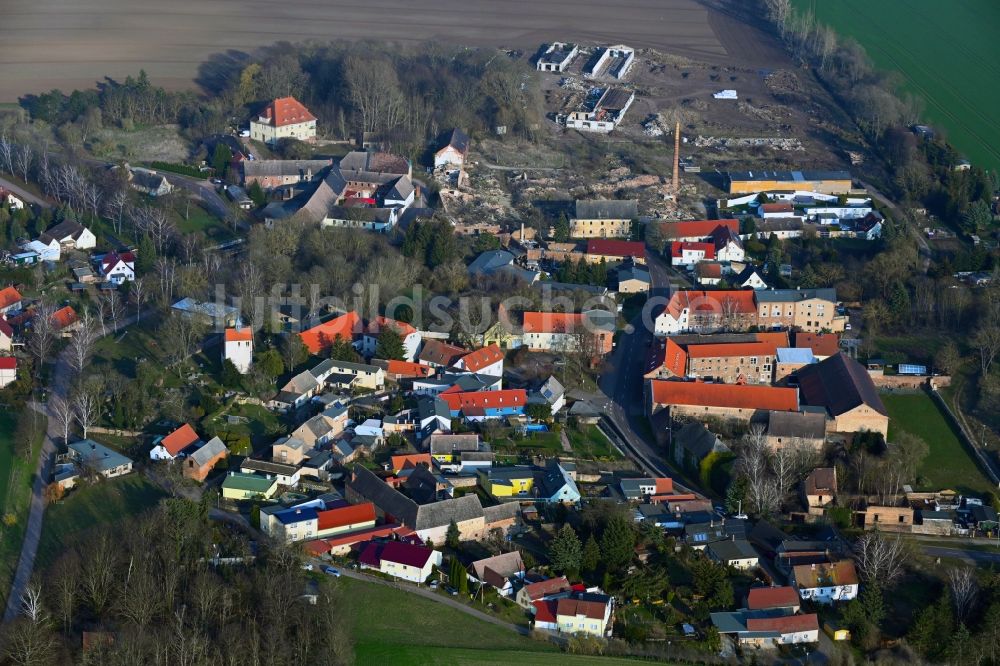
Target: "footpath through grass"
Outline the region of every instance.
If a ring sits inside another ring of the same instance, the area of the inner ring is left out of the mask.
[[[377,584],[345,578],[333,582],[341,596],[345,619],[351,623],[351,635],[354,641],[356,662],[361,666],[390,663],[396,666],[433,664],[438,665],[495,665],[543,666],[563,664],[600,664],[611,666],[638,663],[633,660],[598,657],[583,657],[564,654],[553,644],[524,637],[504,628],[483,621],[448,606],[402,591]]]
[[[961,441],[958,433],[933,398],[923,392],[912,394],[882,394],[881,397],[890,415],[889,440],[898,432],[908,432],[923,439],[928,444],[929,453],[918,471],[919,485],[925,490],[938,490],[948,488],[964,493],[982,494],[993,489],[992,485]]]
[[[46,428],[46,419],[39,414],[39,437],[32,444],[30,455],[26,458],[17,456],[15,450],[16,415],[9,411],[0,411],[0,503],[0,515],[5,521],[0,527],[0,601],[6,602],[6,596],[18,562],[28,517],[35,468]],[[8,518],[14,522],[9,526],[5,523]]]

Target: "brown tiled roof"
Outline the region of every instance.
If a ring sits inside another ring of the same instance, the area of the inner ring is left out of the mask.
[[[289,125],[315,121],[316,117],[302,104],[298,100],[293,97],[285,97],[276,99],[266,107],[262,117],[270,118],[270,124],[276,127],[280,127]]]
[[[800,604],[798,594],[794,588],[790,586],[783,586],[779,587],[767,587],[753,588],[748,592],[747,608],[751,610],[762,610],[797,606]]]

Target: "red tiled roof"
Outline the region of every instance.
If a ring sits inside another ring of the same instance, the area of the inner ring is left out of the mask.
[[[391,456],[391,465],[394,472],[410,467],[415,467],[422,464],[429,468],[432,466],[432,459],[429,453],[397,455]]]
[[[17,362],[15,357],[0,357],[0,370],[16,370],[17,366]]]
[[[171,433],[166,436],[160,441],[160,445],[164,447],[172,456],[176,456],[180,451],[201,439],[189,424],[184,424]]]
[[[78,316],[74,309],[70,306],[66,306],[53,313],[51,317],[58,331],[64,329],[78,321]]]
[[[353,339],[354,333],[360,329],[361,321],[356,312],[351,311],[305,331],[300,332],[300,338],[311,353],[316,354],[328,348],[339,338],[343,338],[349,341]]]
[[[565,576],[549,579],[526,585],[524,587],[525,592],[532,601],[537,600],[549,595],[561,592],[569,591],[571,587]]]
[[[668,477],[659,477],[655,479],[655,495],[667,495],[673,493],[674,485],[673,480]]]
[[[368,335],[377,336],[380,332],[382,327],[388,326],[396,331],[400,336],[405,337],[417,332],[413,326],[407,323],[385,317],[380,315],[369,321],[366,327],[365,331]]]
[[[0,290],[0,309],[9,307],[21,301],[22,298],[18,291],[13,287],[8,287]]]
[[[688,355],[686,351],[679,345],[671,339],[667,338],[665,349],[663,366],[669,371],[677,376],[682,377],[686,374]]]
[[[798,391],[794,388],[678,381],[652,381],[653,403],[664,405],[677,405],[782,411],[796,411],[798,407]]]
[[[738,314],[756,314],[756,307],[753,290],[718,290],[714,291],[694,290],[676,291],[668,302],[667,310],[675,319],[679,317],[682,310],[686,308],[696,313],[712,312]]]
[[[722,264],[715,262],[702,262],[697,265],[697,270],[699,277],[708,278],[721,278],[722,274]]]
[[[794,339],[796,348],[810,348],[815,356],[833,356],[839,352],[839,336],[834,333],[796,333]]]
[[[13,329],[4,319],[0,318],[0,333],[9,338],[13,338]]]
[[[747,631],[776,631],[783,634],[810,631],[818,631],[818,620],[816,614],[803,614],[765,618],[748,618],[747,623]]]
[[[515,407],[526,405],[526,391],[522,389],[508,389],[506,390],[470,392],[441,393],[440,398],[446,402],[452,411],[465,411],[479,409]]]
[[[417,358],[422,362],[434,364],[449,367],[457,363],[459,359],[469,354],[469,350],[434,339],[430,339],[425,342]]]
[[[249,328],[227,328],[225,331],[225,342],[252,341],[253,337],[253,331]]]
[[[788,347],[788,333],[784,331],[778,332],[761,332],[754,334],[757,342],[767,342],[775,347],[775,349],[782,347]]]
[[[103,257],[101,264],[102,273],[106,274],[114,268],[119,262],[119,261],[131,266],[134,266],[135,257],[133,253],[127,252],[119,254],[115,252],[110,252]]]
[[[272,126],[279,127],[307,122],[316,120],[316,118],[306,107],[293,97],[285,97],[276,99],[266,107],[262,116],[269,119]]]
[[[646,249],[645,244],[641,242],[606,239],[589,239],[586,253],[590,255],[620,257],[632,257],[644,259],[646,255]]]
[[[304,543],[303,545],[305,550],[314,557],[318,557],[322,555],[330,553],[331,548],[330,544],[326,541],[322,539],[316,539]]]
[[[682,241],[676,241],[671,244],[671,257],[677,259],[683,257],[683,252],[687,250],[696,252],[700,251],[704,253],[704,258],[710,260],[715,258],[715,243]]]
[[[376,517],[374,505],[370,502],[329,509],[317,512],[317,529],[321,531],[361,523],[375,521]]]
[[[504,358],[504,354],[498,345],[493,344],[474,351],[464,356],[461,360],[466,370],[473,372],[477,372],[483,368],[490,366]]]
[[[383,561],[387,561],[412,567],[421,568],[425,565],[432,555],[434,551],[424,546],[409,543],[394,541],[385,544],[378,558]]]
[[[419,363],[395,360],[388,360],[386,364],[386,370],[388,374],[403,377],[426,378],[434,373],[434,368]]]
[[[690,358],[706,358],[748,356],[763,356],[767,355],[774,356],[777,348],[769,342],[749,342],[747,343],[727,343],[693,344],[688,346],[687,353]]]
[[[799,596],[795,589],[790,586],[783,586],[779,587],[765,587],[753,588],[748,592],[747,608],[751,610],[761,610],[796,606],[800,605]]]
[[[584,325],[584,315],[580,313],[529,312],[523,312],[523,333],[559,333],[570,332]]]
[[[794,211],[792,204],[787,202],[783,203],[766,203],[761,205],[761,209],[766,213],[789,213]]]
[[[674,223],[662,223],[660,228],[667,239],[676,238],[699,237],[705,238],[709,237],[716,228],[720,226],[728,227],[735,233],[739,234],[739,221],[735,219],[722,219],[718,220],[708,220],[673,222]]]
[[[581,599],[570,597],[559,599],[557,603],[557,616],[582,616],[596,620],[603,620],[608,605],[599,601]]]
[[[556,613],[557,605],[556,601],[550,600],[537,600],[532,602],[535,609],[535,622],[556,623]]]

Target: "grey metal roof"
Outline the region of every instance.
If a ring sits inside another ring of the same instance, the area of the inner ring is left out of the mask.
[[[750,543],[744,540],[736,539],[731,539],[710,543],[708,547],[715,557],[725,562],[740,559],[758,558],[760,556]]]
[[[101,472],[132,463],[132,459],[112,449],[90,439],[85,439],[68,445],[68,449],[72,450],[80,463],[92,467]]]
[[[241,463],[241,471],[246,470],[257,471],[272,474],[290,476],[294,474],[297,470],[296,466],[268,461],[259,460],[248,458]]]
[[[797,438],[809,440],[824,439],[826,431],[826,413],[806,412],[794,412],[770,411],[768,417],[767,435],[771,437],[786,438]]]
[[[217,435],[195,451],[190,457],[199,467],[208,464],[213,458],[222,453],[227,453],[228,449]]]
[[[700,460],[713,451],[720,444],[717,436],[710,431],[701,422],[694,421],[684,424],[680,429],[673,433],[673,440],[675,444],[680,446]]]
[[[577,200],[575,204],[575,219],[638,219],[638,200]]]
[[[841,415],[863,404],[888,417],[887,411],[868,372],[856,361],[840,352],[817,364],[807,366],[798,372],[801,399],[804,404],[823,407],[833,416]]]
[[[453,452],[468,451],[478,451],[480,448],[479,434],[455,434],[435,433],[429,437],[429,452],[433,455],[453,454]]]
[[[261,177],[283,177],[294,176],[303,179],[314,177],[321,171],[333,164],[330,159],[324,160],[244,160],[242,164],[243,172],[246,179]]]
[[[728,172],[727,176],[730,181],[767,181],[771,180],[784,181],[791,183],[797,183],[805,181],[828,180],[851,180],[850,172],[842,170],[828,170],[776,171],[762,170],[760,171],[740,171]]]
[[[501,269],[512,265],[515,257],[511,252],[504,250],[493,250],[489,251],[485,251],[469,264],[467,271],[472,274],[481,274],[490,275]]]
[[[392,184],[385,197],[394,199],[405,200],[414,193],[415,189],[412,181],[409,176],[404,175],[400,177]]]
[[[775,289],[757,290],[755,293],[758,303],[773,303],[798,302],[815,298],[825,300],[836,304],[837,299],[836,290],[833,288],[819,288],[817,289]]]

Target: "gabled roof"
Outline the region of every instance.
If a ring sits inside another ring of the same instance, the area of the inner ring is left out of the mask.
[[[391,456],[391,467],[395,472],[409,467],[415,467],[419,465],[423,465],[429,468],[433,465],[431,455],[427,453],[414,454],[396,455]]]
[[[468,355],[470,352],[464,348],[449,344],[440,340],[430,339],[425,342],[418,356],[418,360],[422,363],[427,363],[449,367],[453,366],[460,359]]]
[[[827,357],[835,355],[839,350],[839,336],[834,333],[811,333],[797,332],[794,335],[795,348],[810,348],[815,356],[823,356]]]
[[[777,203],[765,203],[760,205],[760,209],[765,213],[792,213],[794,209],[792,204],[787,202],[779,202]]]
[[[454,452],[463,451],[478,451],[480,447],[479,435],[474,433],[466,434],[456,434],[434,433],[429,437],[429,450],[432,455],[449,455]]]
[[[754,292],[759,303],[791,303],[814,299],[824,300],[833,303],[837,302],[836,289],[832,288],[802,289],[772,289],[758,290]]]
[[[682,258],[685,251],[704,252],[704,258],[711,260],[715,258],[715,252],[716,248],[714,243],[706,242],[680,241],[675,241],[671,243],[671,257],[675,259]]]
[[[504,354],[497,344],[493,344],[486,347],[481,348],[471,352],[462,357],[461,361],[465,369],[472,372],[477,372],[482,369],[492,365],[504,358]]]
[[[749,385],[709,383],[697,382],[652,380],[652,393],[654,403],[665,405],[677,405],[784,411],[796,411],[798,407],[798,397],[796,389],[790,388]]]
[[[584,323],[583,313],[527,312],[523,312],[523,333],[570,333],[583,327]]]
[[[364,332],[368,335],[375,336],[379,335],[383,327],[388,327],[397,332],[400,336],[405,337],[417,332],[413,326],[407,323],[392,319],[380,315],[367,322]]]
[[[808,411],[800,412],[773,411],[768,414],[767,436],[784,439],[823,440],[826,434],[826,417],[825,413]]]
[[[581,616],[596,620],[603,620],[607,611],[607,607],[610,599],[604,602],[594,599],[575,597],[560,598],[557,603],[557,616],[565,616],[576,617]]]
[[[534,583],[529,584],[524,586],[523,590],[530,599],[534,601],[553,594],[570,591],[572,588],[565,576],[548,579]]]
[[[53,239],[60,242],[67,238],[78,240],[80,236],[87,229],[74,220],[66,219],[50,228],[39,236],[39,240],[47,244]]]
[[[748,594],[747,605],[748,610],[762,610],[800,606],[799,596],[795,589],[789,585],[779,587],[765,587],[751,588]]]
[[[717,279],[722,277],[722,264],[714,261],[701,261],[696,266],[696,272],[699,278]]]
[[[687,351],[688,357],[692,359],[699,358],[717,358],[763,356],[774,356],[776,352],[775,346],[767,342],[752,342],[749,343],[692,344],[688,346]]]
[[[557,622],[556,616],[557,602],[554,600],[539,599],[532,602],[535,609],[534,617],[536,622],[552,623],[553,624]]]
[[[0,357],[0,369],[5,370],[16,370],[17,366],[17,361],[16,357],[11,356],[7,357]]]
[[[754,290],[717,290],[713,291],[693,290],[675,291],[668,303],[666,311],[675,319],[679,318],[683,310],[687,309],[693,313],[742,314],[756,313],[756,305],[754,299]]]
[[[467,152],[470,144],[470,138],[462,129],[455,128],[450,135],[448,143],[445,148],[449,147],[453,148],[464,156]]]
[[[115,252],[108,252],[103,258],[101,262],[101,267],[102,273],[106,274],[113,269],[121,262],[130,267],[134,267],[135,258],[133,253],[129,252],[125,252],[120,254]]]
[[[496,409],[523,406],[526,404],[527,397],[525,389],[509,389],[505,390],[445,393],[440,394],[441,399],[446,402],[452,411],[465,411],[471,409]]]
[[[253,331],[248,327],[244,328],[226,328],[224,336],[226,342],[230,342],[253,341]]]
[[[66,306],[53,313],[51,317],[54,324],[58,330],[62,330],[70,326],[78,321],[78,317],[74,309],[70,306]]]
[[[715,220],[681,221],[682,222],[661,223],[660,228],[665,238],[669,239],[693,237],[709,238],[718,226],[727,227],[735,233],[739,234],[739,221],[735,219],[721,219]]]
[[[526,570],[519,551],[515,550],[509,552],[486,558],[475,561],[469,566],[474,577],[482,581],[487,579],[487,569],[501,577],[509,577]]]
[[[845,559],[831,563],[809,564],[796,565],[793,569],[793,578],[799,590],[806,589],[858,584],[857,572],[853,560]]]
[[[804,482],[805,492],[806,496],[815,495],[829,495],[837,493],[837,483],[836,470],[833,466],[814,469],[806,478]]]
[[[815,631],[819,630],[818,617],[814,612],[810,614],[790,615],[773,617],[751,618],[746,620],[747,630],[752,632],[763,631],[775,631],[783,634]]]
[[[197,449],[190,457],[200,468],[212,462],[214,458],[222,454],[228,455],[228,449],[219,437],[214,437],[209,441]]]
[[[839,352],[817,364],[810,365],[798,371],[799,383],[804,404],[823,407],[833,416],[838,416],[862,405],[866,405],[880,414],[888,416],[887,411],[868,372],[857,361]]]
[[[184,449],[201,439],[189,424],[185,423],[162,439],[159,444],[164,447],[171,456],[175,456]]]
[[[308,122],[317,120],[316,118],[306,107],[293,97],[285,97],[276,99],[265,108],[261,116],[268,119],[268,124],[275,127],[279,127]]]
[[[351,311],[307,330],[299,333],[301,339],[311,353],[316,354],[331,346],[339,337],[349,341],[353,339],[355,332],[359,331],[361,326],[361,320],[356,312]]]
[[[21,294],[12,286],[0,290],[0,309],[6,308],[18,303],[22,300]]]
[[[6,320],[0,318],[0,334],[8,338],[12,338],[14,333],[13,328],[8,324]]]
[[[577,200],[575,204],[575,219],[636,219],[638,215],[638,200]]]
[[[322,531],[367,522],[373,522],[377,519],[374,506],[370,501],[357,504],[349,505],[323,510],[317,512],[317,530]]]
[[[402,377],[426,378],[434,374],[435,370],[433,367],[419,363],[396,360],[381,361],[385,364],[385,369],[388,374],[396,375]],[[372,362],[377,365],[381,365],[377,359]]]
[[[589,239],[587,243],[587,248],[586,253],[590,255],[621,257],[634,257],[640,259],[645,259],[646,255],[646,248],[645,243],[641,242],[619,240],[613,239]]]

